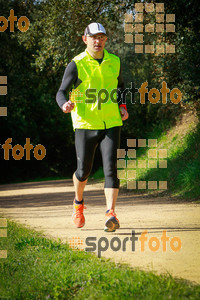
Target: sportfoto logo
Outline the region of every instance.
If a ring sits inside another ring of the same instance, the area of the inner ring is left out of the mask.
[[[30,142],[30,138],[26,138],[26,143],[23,148],[22,146],[18,144],[13,147],[12,148],[11,141],[12,143],[12,138],[8,138],[2,146],[2,148],[4,151],[4,160],[9,160],[10,158],[10,154],[9,150],[13,151],[12,152],[12,157],[16,160],[21,160],[24,156],[24,152],[26,152],[26,160],[30,160],[30,153],[32,149],[35,159],[40,160],[42,160],[46,155],[46,149],[43,145],[39,144],[34,147]]]
[[[29,19],[25,16],[21,16],[17,21],[17,16],[14,15],[14,11],[12,8],[10,11],[10,17],[9,15],[8,20],[3,16],[0,16],[0,32],[4,32],[8,27],[8,21],[10,22],[10,32],[14,32],[14,23],[16,20],[17,22],[18,29],[22,32],[26,32],[29,29],[30,23]],[[4,24],[1,24],[2,23]]]
[[[7,95],[7,76],[0,76],[0,96],[3,96]],[[0,107],[0,117],[5,116],[7,116],[7,107]]]
[[[109,248],[115,252],[121,251],[126,252],[127,250],[127,246],[131,247],[131,251],[134,252],[136,251],[136,242],[139,243],[139,251],[144,252],[147,250],[154,252],[158,251],[160,249],[165,253],[169,247],[174,253],[180,251],[182,245],[180,237],[174,237],[170,238],[165,230],[162,231],[162,235],[160,239],[154,236],[148,238],[148,231],[144,230],[140,235],[140,237],[136,236],[135,230],[132,230],[131,237],[126,237],[122,239],[116,237],[112,237],[109,242],[109,239],[105,237],[96,238],[98,237],[86,237],[85,242],[86,247],[83,249],[83,239],[80,239],[80,237],[72,238],[69,243],[70,246],[73,250],[84,250],[88,252],[97,252],[97,257],[101,257],[102,253],[107,251]],[[80,245],[80,249],[79,248]]]
[[[167,180],[158,180],[160,181],[155,180],[147,181],[138,180],[138,170],[141,169],[147,170],[159,168],[162,169],[167,169],[167,149],[157,149],[157,139],[127,139],[127,144],[128,150],[122,149],[117,149],[117,172],[119,180],[126,180],[127,184],[127,189],[140,189],[140,190],[144,189],[155,190],[153,189],[166,190],[167,188]],[[142,159],[137,157],[137,151],[142,148],[145,148],[148,153],[148,159]]]
[[[175,45],[171,44],[165,44],[165,37],[163,34],[164,32],[169,33],[175,33],[175,25],[173,24],[175,21],[175,14],[164,14],[164,3],[135,3],[135,15],[126,13],[125,16],[125,23],[124,27],[125,35],[125,43],[131,43],[135,42],[135,53],[156,53],[157,55],[166,53],[167,54],[171,53],[175,53]],[[159,44],[154,45],[156,41],[154,40],[152,44],[144,44],[144,30],[146,35],[153,34],[155,38],[155,32],[158,38]],[[155,19],[156,23],[148,23],[149,21],[148,19],[150,15],[151,13],[151,20]],[[135,41],[133,40],[133,36],[132,32],[136,31],[135,32]],[[133,29],[133,18],[135,21],[135,26]],[[144,19],[148,24],[144,25]]]
[[[101,110],[101,105],[107,103],[109,99],[114,103],[121,102],[122,100],[122,104],[126,104],[126,97],[129,92],[131,96],[131,103],[135,105],[134,98],[134,94],[139,92],[140,96],[140,103],[145,105],[147,97],[151,104],[157,104],[161,100],[163,104],[167,104],[169,97],[172,103],[177,104],[182,100],[182,93],[178,88],[174,88],[171,90],[167,87],[167,83],[163,80],[161,90],[154,88],[148,90],[148,82],[143,82],[140,88],[134,88],[131,81],[131,87],[124,89],[123,93],[119,89],[114,89],[109,93],[107,89],[100,89],[99,91],[90,88],[85,90],[85,104],[94,104],[97,100],[98,104],[98,110]],[[78,103],[84,103],[83,98],[83,93],[81,93],[79,89],[74,89],[69,94],[71,102]]]
[[[7,220],[4,218],[0,218],[0,238],[7,238]],[[0,258],[7,258],[7,250],[4,250],[0,249]]]

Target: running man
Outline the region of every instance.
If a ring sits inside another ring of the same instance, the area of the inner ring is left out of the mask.
[[[86,28],[82,39],[86,46],[86,50],[72,59],[66,68],[61,85],[57,93],[56,98],[57,103],[64,113],[71,113],[72,120],[75,133],[75,144],[77,159],[77,169],[73,175],[73,180],[75,189],[74,210],[72,217],[75,226],[79,228],[84,226],[85,222],[85,218],[83,214],[84,204],[83,195],[84,189],[91,171],[96,148],[99,144],[102,157],[105,180],[104,190],[106,199],[107,209],[106,214],[105,231],[112,232],[120,227],[119,221],[116,217],[115,210],[115,206],[119,190],[119,180],[117,177],[117,150],[120,145],[120,133],[123,123],[128,117],[128,113],[125,104],[118,105],[120,95],[124,88],[124,83],[122,78],[120,61],[119,57],[109,53],[104,48],[107,40],[106,29],[99,23],[91,23]],[[67,99],[65,95],[70,95]]]

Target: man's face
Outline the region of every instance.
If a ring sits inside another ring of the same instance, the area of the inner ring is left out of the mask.
[[[107,38],[106,34],[100,33],[92,36],[84,36],[82,37],[84,42],[87,46],[87,48],[90,52],[94,53],[103,52]]]

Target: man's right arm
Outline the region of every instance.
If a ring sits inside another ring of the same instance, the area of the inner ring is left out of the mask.
[[[65,70],[61,85],[56,95],[56,100],[60,108],[65,112],[69,112],[73,109],[74,105],[71,101],[66,98],[69,93],[74,85],[75,85],[78,79],[78,73],[76,65],[74,61],[71,61],[67,66]]]

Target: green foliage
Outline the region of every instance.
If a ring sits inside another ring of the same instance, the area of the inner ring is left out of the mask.
[[[167,128],[163,132],[163,128],[155,127],[153,131],[149,133],[148,138],[158,139],[158,145],[157,149],[167,149],[168,158],[167,159],[167,168],[161,169],[160,168],[154,169],[137,169],[137,180],[154,181],[167,181],[168,191],[173,195],[179,196],[183,198],[199,199],[200,195],[200,188],[199,184],[200,180],[200,174],[199,170],[200,166],[200,156],[199,152],[200,142],[200,124],[199,122],[195,129],[193,129],[187,133],[184,137],[178,134],[171,139],[167,136]],[[148,152],[146,148],[142,150],[137,150],[137,155],[138,159],[143,159],[148,160]],[[168,130],[173,132],[173,127]],[[159,159],[157,159],[157,163],[159,166]]]
[[[103,179],[104,178],[104,174],[103,169],[101,166],[96,172],[91,175],[91,179],[97,179],[95,180]]]
[[[0,144],[3,144],[8,137],[13,137],[13,146],[17,144],[24,145],[26,137],[30,137],[33,145],[41,144],[46,147],[47,155],[43,161],[35,161],[32,156],[31,161],[22,160],[16,161],[11,157],[10,161],[4,161],[2,148],[0,152],[1,168],[0,183],[29,180],[36,178],[71,176],[76,167],[76,161],[74,143],[74,136],[70,115],[64,115],[54,100],[66,66],[74,56],[81,52],[85,47],[81,37],[85,28],[90,22],[97,21],[105,25],[108,35],[107,49],[121,58],[123,74],[126,87],[130,87],[132,82],[134,87],[139,88],[143,82],[148,81],[148,90],[154,87],[160,89],[162,80],[166,81],[170,89],[179,88],[183,96],[183,100],[181,104],[176,105],[169,103],[169,94],[167,105],[160,103],[153,106],[146,98],[146,105],[140,105],[139,94],[135,93],[131,99],[130,92],[126,97],[130,118],[124,124],[122,131],[122,140],[121,147],[125,146],[127,138],[146,138],[147,133],[156,126],[174,122],[176,117],[181,111],[181,106],[184,101],[199,108],[199,88],[200,76],[198,71],[200,63],[199,46],[200,21],[199,5],[197,0],[186,0],[165,1],[165,13],[174,13],[176,17],[176,32],[171,34],[145,34],[145,41],[161,43],[171,43],[176,45],[176,53],[167,55],[141,54],[135,54],[134,44],[125,44],[124,39],[124,13],[131,12],[135,15],[134,7],[135,1],[114,0],[110,1],[52,0],[38,1],[30,0],[24,1],[0,0],[1,14],[8,18],[10,9],[14,9],[15,14],[18,18],[24,15],[30,19],[30,29],[22,34],[18,29],[15,21],[15,32],[11,33],[7,30],[0,34],[1,42],[0,75],[8,75],[8,96],[1,96],[1,106],[8,106],[8,117],[0,117]],[[155,22],[155,13],[149,15],[145,22]],[[95,171],[101,165],[100,159],[95,167]]]

